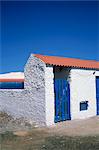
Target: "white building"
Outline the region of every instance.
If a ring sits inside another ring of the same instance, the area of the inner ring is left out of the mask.
[[[24,69],[24,86],[23,85],[23,80],[19,79],[0,79],[1,86],[0,93],[0,111],[5,111],[13,116],[18,118],[23,117],[29,120],[34,122],[40,126],[45,125],[51,125],[60,121],[63,121],[77,119],[81,119],[94,116],[99,115],[99,62],[95,61],[88,60],[84,60],[69,58],[51,56],[35,55],[31,54],[28,60]],[[8,87],[1,85],[6,83],[4,82],[16,82],[16,88],[13,88],[13,86]],[[21,87],[17,83],[21,83]]]

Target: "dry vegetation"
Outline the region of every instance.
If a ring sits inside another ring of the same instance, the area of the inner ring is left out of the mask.
[[[99,148],[99,136],[95,136],[79,137],[59,136],[55,135],[51,136],[51,135],[44,132],[44,131],[42,132],[32,131],[31,134],[30,134],[23,136],[22,135],[20,136],[14,135],[13,132],[9,131],[11,132],[6,132],[2,134],[1,135],[1,150],[98,150]]]

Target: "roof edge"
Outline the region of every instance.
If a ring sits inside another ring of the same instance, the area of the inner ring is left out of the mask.
[[[62,57],[56,56],[50,56],[38,54],[34,54],[34,56],[38,58],[46,64],[51,65],[59,66],[70,67],[76,68],[91,69],[99,69],[99,61],[93,60],[87,60],[75,58]]]

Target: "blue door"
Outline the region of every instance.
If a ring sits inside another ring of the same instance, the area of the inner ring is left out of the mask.
[[[55,79],[54,84],[55,101],[55,122],[63,121],[67,120],[70,120],[70,91],[69,84],[66,80],[62,79]]]
[[[97,106],[97,115],[99,115],[99,77],[96,77],[96,94]]]

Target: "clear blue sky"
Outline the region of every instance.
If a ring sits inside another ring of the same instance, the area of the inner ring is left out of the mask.
[[[41,2],[27,1],[19,2],[21,1],[13,2],[9,1],[7,2],[2,2],[1,8],[1,31],[2,35],[1,40],[2,43],[1,56],[0,58],[2,67],[1,68],[0,73],[15,71],[23,71],[26,62],[31,52],[32,53],[38,53],[46,55],[54,55],[84,59],[90,59],[99,60],[99,22],[98,18],[99,12],[99,2],[89,1],[90,2],[70,1],[71,2],[65,1],[48,2],[46,1]]]

